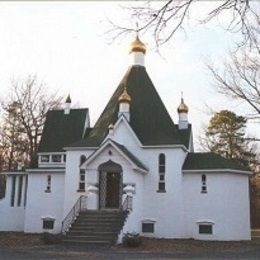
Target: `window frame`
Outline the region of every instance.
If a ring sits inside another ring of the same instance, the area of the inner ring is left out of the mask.
[[[79,173],[79,177],[78,190],[76,191],[81,192],[85,192],[86,190],[86,171],[84,169],[80,169]],[[80,186],[83,185],[83,187]]]
[[[50,155],[48,155],[44,154],[46,155],[41,155],[40,158],[40,162],[43,163],[50,163]],[[42,158],[46,158],[46,160],[44,159]]]
[[[158,188],[157,192],[166,192],[166,188],[165,190],[166,185],[165,180],[166,164],[166,157],[164,153],[160,153],[158,157],[158,171],[159,175]]]
[[[45,192],[47,193],[51,193],[51,188],[52,176],[53,175],[49,174],[47,176],[47,183]]]
[[[211,223],[199,223],[199,234],[202,235],[213,235],[213,224]]]
[[[52,154],[51,157],[51,162],[54,163],[62,163],[63,162],[62,158],[63,159],[61,154]],[[60,160],[54,160],[55,156],[56,158],[60,158]]]
[[[201,177],[201,193],[204,194],[208,193],[207,186],[207,175],[206,174],[202,174]]]
[[[42,221],[42,229],[47,230],[53,230],[54,228],[55,223],[55,219],[51,218],[43,218]],[[50,224],[50,226],[47,225],[46,227],[46,224]]]

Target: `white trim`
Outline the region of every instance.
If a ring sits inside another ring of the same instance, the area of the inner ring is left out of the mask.
[[[44,155],[63,155],[67,153],[65,152],[40,152],[36,154],[39,156]]]
[[[28,173],[24,171],[8,171],[4,172],[4,171],[0,173],[0,174],[5,175],[28,175]]]
[[[134,138],[137,142],[140,147],[142,147],[142,144],[133,130],[128,121],[123,114],[122,114],[115,123],[113,132],[115,132],[115,130],[119,125],[121,122],[122,120],[126,125],[126,126],[133,136]],[[111,139],[109,134],[108,133],[102,142],[101,145],[107,141],[109,139]]]
[[[158,148],[158,149],[165,148],[180,148],[184,150],[186,152],[188,152],[188,150],[185,145],[179,144],[175,145],[153,145],[145,146],[141,146],[141,148],[147,149],[151,149],[149,148],[153,149]]]
[[[158,222],[154,219],[149,218],[145,218],[140,221],[143,223],[153,223]]]
[[[39,168],[35,169],[26,169],[26,172],[31,173],[65,173],[65,168],[57,169],[46,168],[42,169],[43,168]]]
[[[199,225],[200,224],[210,225],[214,225],[215,223],[215,222],[211,220],[207,220],[206,219],[202,220],[199,220],[195,222]]]
[[[101,144],[100,148],[92,153],[87,159],[80,167],[80,169],[86,169],[88,164],[97,156],[109,145],[110,145],[124,158],[130,163],[134,170],[135,170],[142,173],[147,173],[149,172],[139,167],[127,156],[114,144],[112,139],[107,139],[107,140],[105,143]]]
[[[206,169],[190,170],[182,170],[183,173],[203,173],[201,172],[210,173],[238,173],[243,174],[252,175],[252,172],[248,171],[237,170],[226,168],[228,169]]]
[[[89,150],[95,150],[99,148],[98,146],[94,147],[63,147],[64,150],[69,151],[74,151]]]

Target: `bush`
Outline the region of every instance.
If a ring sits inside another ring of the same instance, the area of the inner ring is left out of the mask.
[[[44,244],[49,245],[54,244],[58,244],[62,242],[62,236],[59,234],[53,234],[45,232],[45,233],[42,234],[41,238]]]
[[[126,232],[128,233],[124,234],[123,240],[123,244],[126,246],[131,247],[137,247],[141,245],[141,238],[139,234],[134,232]]]

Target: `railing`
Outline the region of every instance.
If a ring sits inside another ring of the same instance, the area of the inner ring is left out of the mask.
[[[131,211],[133,206],[133,197],[129,195],[127,195],[122,205],[122,210],[125,211]]]
[[[87,197],[83,195],[81,195],[76,202],[72,208],[62,222],[62,228],[61,232],[64,234],[66,233],[71,225],[75,220],[79,213],[80,212],[85,209],[86,209],[86,199]]]

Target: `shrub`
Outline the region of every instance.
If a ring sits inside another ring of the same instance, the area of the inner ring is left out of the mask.
[[[62,238],[60,234],[53,234],[45,232],[45,233],[42,234],[41,238],[44,244],[49,245],[54,244],[58,244],[62,242]]]
[[[134,232],[126,232],[128,233],[124,234],[123,240],[123,244],[126,246],[131,247],[137,247],[141,245],[141,238],[139,234]]]

